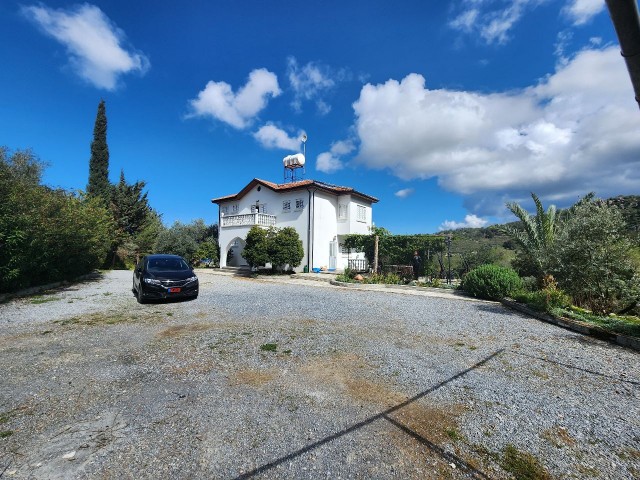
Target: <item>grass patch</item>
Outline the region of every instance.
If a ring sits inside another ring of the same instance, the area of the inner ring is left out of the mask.
[[[640,318],[635,316],[618,316],[614,314],[607,316],[596,315],[586,310],[575,307],[568,307],[570,308],[556,309],[551,312],[555,315],[561,316],[598,326],[613,333],[626,335],[634,337],[640,337]]]
[[[260,346],[260,350],[264,351],[275,352],[277,349],[277,344],[273,343],[267,343]]]
[[[58,298],[50,296],[35,296],[37,297],[32,297],[30,301],[31,304],[41,304],[54,301],[60,300],[60,298]]]
[[[529,453],[520,451],[514,446],[510,444],[504,448],[502,458],[500,463],[503,469],[514,476],[515,480],[551,480],[552,478],[548,471],[542,466],[536,457]]]
[[[445,429],[445,432],[448,437],[453,441],[459,441],[464,439],[463,437],[456,429],[452,428],[447,428],[449,429]]]
[[[12,435],[13,435],[14,432],[10,430],[5,430],[7,431],[0,431],[0,438],[6,438]]]
[[[101,325],[110,325],[122,323],[129,321],[134,321],[140,318],[136,315],[130,315],[123,313],[94,313],[81,317],[75,317],[59,320],[55,320],[54,323],[62,326],[79,324],[92,326]]]

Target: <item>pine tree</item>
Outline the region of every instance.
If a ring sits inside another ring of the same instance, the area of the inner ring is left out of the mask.
[[[109,201],[110,195],[111,185],[108,178],[109,172],[109,154],[107,142],[107,121],[104,100],[101,100],[98,106],[96,118],[94,126],[93,140],[91,144],[91,154],[89,166],[89,179],[87,187],[87,194],[91,197],[99,197],[103,199],[106,205]]]

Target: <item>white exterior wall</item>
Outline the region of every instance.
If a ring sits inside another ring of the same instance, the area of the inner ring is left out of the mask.
[[[225,215],[239,215],[251,213],[251,207],[256,205],[257,200],[260,206],[260,212],[277,217],[275,226],[279,228],[292,227],[296,230],[302,242],[305,255],[301,264],[296,270],[302,271],[307,262],[308,241],[307,228],[308,223],[309,195],[307,190],[303,189],[284,192],[276,192],[262,185],[258,185],[238,200],[230,200],[219,204],[221,215],[226,206],[227,211]],[[219,243],[221,251],[220,266],[227,267],[226,253],[235,239],[245,239],[251,226],[228,226],[219,228]],[[289,200],[291,207],[289,212],[283,212],[283,204],[284,200]],[[297,199],[303,201],[304,206],[300,209],[296,209],[295,203]],[[248,265],[243,261],[240,265]],[[262,209],[266,205],[266,212]],[[233,208],[237,205],[237,210]]]
[[[363,199],[348,194],[338,196],[319,190],[312,191],[311,198],[306,188],[296,190],[279,192],[262,185],[257,185],[240,199],[219,202],[220,214],[226,216],[250,214],[257,201],[260,206],[260,212],[275,216],[275,226],[279,228],[292,227],[296,230],[303,244],[304,256],[300,266],[294,270],[301,271],[310,262],[309,268],[330,267],[330,245],[333,241],[337,242],[336,255],[336,268],[341,271],[348,266],[348,259],[365,258],[363,253],[342,253],[340,246],[345,236],[352,233],[361,234],[369,234],[372,223],[372,204]],[[227,252],[235,240],[240,246],[233,251],[244,248],[244,242],[251,225],[222,227],[222,220],[219,224],[220,267],[228,267]],[[313,248],[310,253],[308,242],[309,235],[308,226],[310,209],[313,223],[311,230]],[[357,221],[358,205],[365,207],[365,222]],[[346,218],[340,218],[340,204],[346,205]],[[283,210],[283,201],[290,201],[290,210]],[[301,200],[303,204],[302,208],[296,208],[296,200]],[[243,258],[239,265],[247,265]]]
[[[317,190],[312,198],[313,206],[312,218],[313,216],[313,263],[312,268],[320,268],[325,267],[329,268],[330,264],[330,243],[337,239],[337,224],[336,219],[337,211],[337,200],[336,196]]]

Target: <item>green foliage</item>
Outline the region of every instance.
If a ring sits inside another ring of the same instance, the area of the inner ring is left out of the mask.
[[[100,265],[106,254],[113,238],[113,225],[110,215],[100,200],[80,198],[63,190],[53,190],[39,184],[40,173],[45,166],[29,151],[17,152],[10,156],[7,149],[3,147],[0,151],[0,238],[0,291],[13,291],[18,289],[76,277],[89,272]]]
[[[283,267],[287,264],[291,269],[299,266],[304,256],[304,252],[302,243],[296,230],[292,227],[287,227],[280,229],[270,229],[268,234],[269,240],[268,250],[270,261],[274,267]]]
[[[362,283],[367,284],[382,284],[393,285],[400,284],[404,283],[400,277],[396,273],[378,274],[375,273],[364,277]]]
[[[264,229],[258,226],[253,226],[249,231],[246,238],[246,244],[243,251],[243,256],[251,267],[258,267],[270,262],[268,246],[267,230]]]
[[[133,184],[127,184],[123,171],[121,171],[119,183],[111,188],[110,201],[109,205],[115,224],[115,237],[110,254],[105,262],[105,268],[112,268],[120,264],[130,265],[135,263],[141,254],[148,253],[152,242],[148,237],[152,232],[159,233],[159,229],[150,229],[154,224],[154,220],[158,220],[155,224],[156,228],[159,220],[158,215],[151,211],[147,198],[147,193],[142,193],[145,186],[145,181],[138,181]],[[141,247],[141,239],[144,243]]]
[[[640,279],[632,259],[632,246],[627,234],[627,227],[619,209],[600,200],[591,197],[574,206],[564,222],[551,254],[549,271],[553,274],[560,287],[572,297],[574,304],[602,314],[617,311],[638,301],[640,297]]]
[[[522,249],[524,258],[520,260],[534,271],[535,276],[543,276],[546,272],[546,261],[549,250],[554,244],[557,228],[556,206],[552,205],[545,211],[540,200],[535,194],[530,193],[536,207],[536,215],[531,215],[517,203],[506,203],[507,208],[520,220],[519,226],[509,225],[505,226],[504,230]]]
[[[219,247],[217,243],[214,239],[208,239],[198,245],[198,247],[195,253],[195,258],[200,260],[201,259],[210,259],[214,264],[218,264],[219,260]]]
[[[541,465],[537,458],[529,453],[520,451],[514,446],[509,444],[504,449],[500,463],[503,469],[512,475],[517,480],[551,480],[551,476],[547,470]]]
[[[168,229],[163,229],[159,232],[154,249],[154,253],[163,253],[179,255],[183,257],[188,261],[193,263],[201,258],[198,252],[201,245],[207,243],[217,243],[217,238],[212,236],[213,233],[217,234],[217,226],[207,226],[202,219],[198,219],[188,224],[184,224],[177,221]]]
[[[100,100],[94,125],[93,138],[91,145],[91,154],[89,164],[89,179],[87,187],[87,193],[89,197],[96,197],[101,198],[105,205],[109,203],[111,191],[111,185],[108,178],[109,172],[109,152],[107,142],[107,122],[105,104],[104,100]]]
[[[540,290],[530,292],[524,291],[514,294],[514,298],[519,302],[524,303],[539,311],[550,313],[559,308],[565,308],[571,305],[571,298],[563,291],[559,289],[546,287]]]
[[[626,335],[636,337],[640,337],[640,318],[636,316],[617,315],[613,314],[605,315],[597,315],[587,310],[573,306],[560,308],[553,311],[554,315],[562,316],[592,324],[600,327],[613,333]]]
[[[462,287],[468,293],[476,297],[493,300],[499,300],[514,293],[522,289],[522,281],[514,270],[508,268],[495,265],[483,265],[473,270],[465,276]]]
[[[384,267],[386,265],[411,265],[413,252],[417,250],[423,259],[423,269],[429,274],[433,269],[433,261],[439,253],[441,255],[446,249],[443,235],[418,234],[414,235],[393,235],[386,229],[379,227],[373,227],[371,235],[362,235],[354,234],[345,236],[344,247],[363,252],[371,265],[373,265],[375,236],[378,235],[378,250],[379,264]]]
[[[246,244],[242,255],[251,267],[255,267],[271,263],[274,269],[281,269],[288,265],[290,269],[299,266],[304,256],[303,246],[298,234],[295,229],[291,227],[287,227],[280,229],[272,227],[266,230],[257,226],[253,226],[247,234]]]

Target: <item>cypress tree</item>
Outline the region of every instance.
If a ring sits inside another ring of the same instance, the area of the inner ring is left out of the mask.
[[[87,194],[91,197],[101,197],[107,205],[109,203],[111,186],[108,178],[109,170],[109,154],[107,142],[107,121],[104,100],[101,100],[98,106],[93,135],[93,140],[91,144],[91,154],[89,166],[89,179],[87,187]]]

